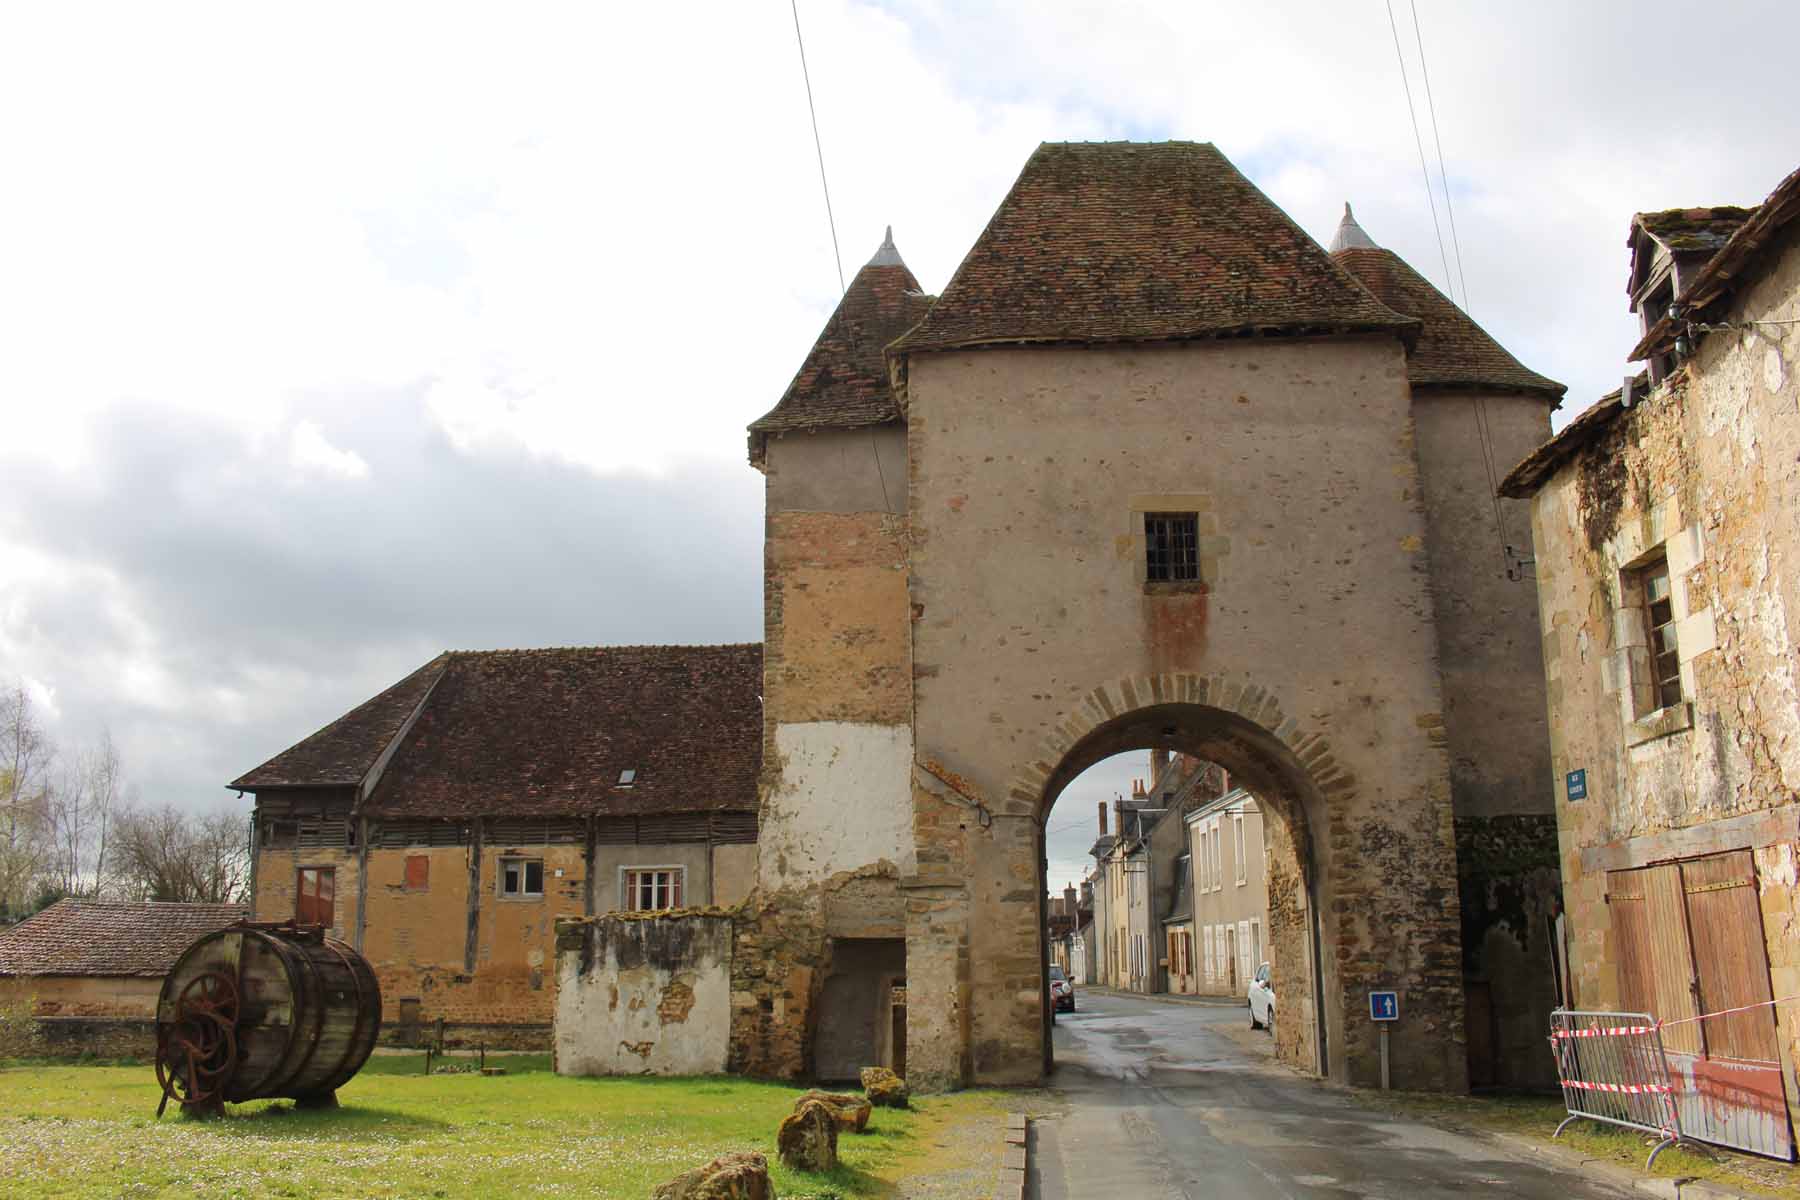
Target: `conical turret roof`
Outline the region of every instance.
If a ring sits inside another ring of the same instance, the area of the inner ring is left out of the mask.
[[[932,303],[902,259],[894,243],[891,226],[874,256],[858,271],[778,405],[750,425],[750,460],[760,464],[766,437],[772,433],[800,430],[863,427],[902,419],[891,390],[883,350],[919,322]]]
[[[1377,248],[1376,244],[1355,220],[1350,204],[1346,201],[1343,216],[1328,249],[1334,254],[1342,250],[1356,248],[1373,249]]]
[[[1354,220],[1348,204],[1332,246],[1332,257],[1388,308],[1419,319],[1424,326],[1408,358],[1408,382],[1415,388],[1464,388],[1537,393],[1557,403],[1567,387],[1523,366],[1469,316],[1394,252],[1377,246]]]

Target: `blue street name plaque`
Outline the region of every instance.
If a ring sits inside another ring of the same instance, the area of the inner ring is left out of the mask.
[[[1586,769],[1578,769],[1566,773],[1566,792],[1568,801],[1578,801],[1586,798],[1587,794]]]

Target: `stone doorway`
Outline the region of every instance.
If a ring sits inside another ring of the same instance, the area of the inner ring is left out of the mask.
[[[832,938],[831,965],[820,994],[814,1049],[815,1076],[822,1082],[854,1081],[863,1067],[904,1065],[904,1003],[896,1009],[895,994],[905,995],[906,945],[902,938]]]

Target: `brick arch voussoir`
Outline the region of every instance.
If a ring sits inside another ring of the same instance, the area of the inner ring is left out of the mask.
[[[1061,761],[1085,737],[1100,726],[1139,710],[1172,703],[1200,705],[1231,712],[1258,726],[1289,749],[1321,795],[1340,800],[1354,789],[1354,779],[1336,763],[1328,737],[1285,711],[1277,688],[1244,675],[1169,672],[1123,676],[1094,688],[1049,729],[1040,742],[1037,755],[1009,780],[1001,807],[1009,815],[1041,817],[1045,789]]]

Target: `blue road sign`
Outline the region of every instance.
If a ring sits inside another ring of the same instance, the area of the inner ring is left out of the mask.
[[[1566,788],[1568,801],[1578,801],[1586,798],[1587,794],[1586,774],[1584,769],[1578,769],[1566,773]]]
[[[1399,1013],[1398,995],[1396,991],[1370,991],[1369,996],[1370,1015],[1372,1020],[1379,1022],[1397,1021]]]

